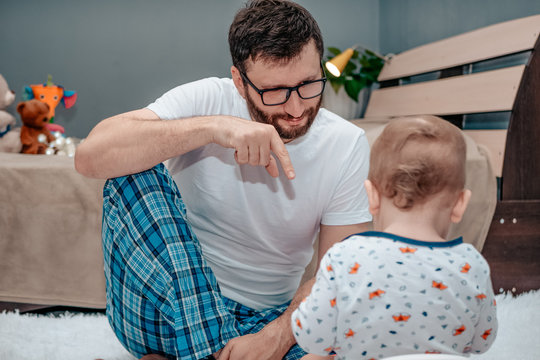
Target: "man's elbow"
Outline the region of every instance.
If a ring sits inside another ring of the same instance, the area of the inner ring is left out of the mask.
[[[82,143],[76,150],[74,158],[74,162],[75,170],[82,175],[87,177],[96,178],[100,178],[100,177],[96,170],[96,166],[93,163],[93,157]]]

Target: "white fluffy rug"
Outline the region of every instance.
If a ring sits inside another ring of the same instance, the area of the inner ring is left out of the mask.
[[[59,317],[39,315],[22,315],[11,312],[2,312],[0,316],[0,360],[93,360],[97,359],[112,360],[134,360],[132,356],[123,349],[110,328],[104,315],[89,315],[66,313]],[[470,357],[475,360],[536,360],[540,359],[540,291],[534,291],[515,297],[504,294],[497,295],[499,327],[499,334],[491,349],[485,354]]]

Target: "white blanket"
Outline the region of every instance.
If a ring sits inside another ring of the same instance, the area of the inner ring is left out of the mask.
[[[96,359],[113,360],[135,360],[119,343],[109,326],[105,315],[87,315],[67,313],[59,317],[31,315],[23,315],[3,312],[0,316],[0,359],[35,360],[92,360]],[[497,295],[499,328],[498,336],[489,351],[481,355],[473,355],[470,359],[487,360],[537,360],[540,355],[540,291],[536,290],[514,297],[504,294]]]

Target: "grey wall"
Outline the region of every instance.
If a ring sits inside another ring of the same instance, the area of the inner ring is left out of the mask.
[[[65,127],[68,136],[85,137],[94,125],[104,118],[144,106],[169,89],[179,84],[209,76],[228,76],[231,63],[227,43],[228,28],[237,9],[243,5],[244,0],[93,0],[0,0],[0,71],[17,94],[16,102],[20,101],[23,86],[45,82],[50,73],[55,83],[78,92],[78,102],[72,109],[57,108],[56,122]],[[319,23],[327,46],[336,46],[343,49],[357,43],[385,53],[392,52],[397,53],[415,46],[501,21],[540,13],[540,0],[297,0],[310,11]],[[13,104],[8,110],[18,118]]]
[[[64,126],[68,136],[85,137],[94,125],[102,119],[116,114],[145,106],[167,90],[179,84],[208,76],[229,76],[231,63],[227,43],[228,28],[236,11],[244,4],[245,0],[90,0],[0,0],[0,26],[1,42],[0,71],[17,94],[16,102],[21,101],[22,86],[46,82],[48,73],[52,75],[54,83],[78,92],[78,101],[72,109],[66,109],[58,105],[55,122]],[[344,1],[304,0],[299,2],[310,10],[318,22],[328,45],[346,47],[357,42],[376,48],[379,42],[379,0]],[[18,118],[13,104],[8,110]]]
[[[380,0],[380,40],[379,47],[383,53],[398,53],[407,49],[468,31],[500,22],[532,15],[540,14],[540,0]]]

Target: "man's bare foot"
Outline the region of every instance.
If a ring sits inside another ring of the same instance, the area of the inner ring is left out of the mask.
[[[160,355],[154,354],[149,354],[144,356],[139,360],[166,360],[168,359]]]

